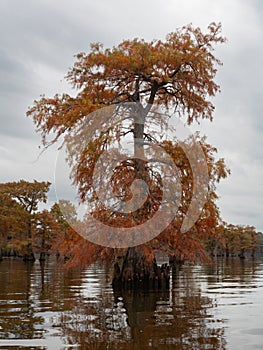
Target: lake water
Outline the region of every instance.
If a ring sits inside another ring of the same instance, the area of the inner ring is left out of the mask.
[[[0,263],[0,349],[38,349],[89,349],[93,350],[118,349],[140,350],[149,349],[192,349],[221,349],[248,350],[263,349],[263,261],[259,259],[253,260],[248,259],[242,260],[233,258],[226,260],[217,260],[212,265],[200,266],[183,266],[180,271],[173,275],[169,291],[149,292],[122,292],[114,293],[111,287],[111,270],[95,264],[83,271],[75,270],[67,271],[53,260],[42,265],[38,262],[27,264],[19,260],[5,259]]]

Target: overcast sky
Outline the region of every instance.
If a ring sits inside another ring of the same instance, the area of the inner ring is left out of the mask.
[[[16,181],[22,178],[30,181],[34,179],[41,181],[48,180],[53,182],[56,154],[55,149],[48,151],[37,160],[41,136],[35,133],[32,121],[25,116],[28,107],[43,93],[48,96],[70,90],[63,78],[74,61],[74,54],[88,50],[91,42],[102,42],[106,47],[118,44],[122,39],[138,37],[148,40],[164,38],[166,34],[190,22],[204,29],[212,21],[221,22],[223,26],[223,33],[228,39],[228,43],[216,48],[216,53],[224,64],[219,70],[217,79],[222,91],[215,99],[216,110],[213,123],[203,122],[200,128],[208,137],[208,141],[218,148],[220,157],[224,157],[232,172],[231,176],[219,185],[218,190],[220,196],[219,205],[223,219],[230,223],[255,225],[258,230],[263,231],[262,213],[263,181],[263,171],[262,154],[263,142],[261,137],[263,129],[262,107],[263,95],[263,2],[259,0],[142,0],[125,1],[117,0],[74,0],[0,0],[0,20],[0,90],[1,112],[0,165],[1,169],[0,182]],[[54,200],[54,191],[50,191],[50,202]]]

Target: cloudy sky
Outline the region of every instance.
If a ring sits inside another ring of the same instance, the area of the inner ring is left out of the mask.
[[[114,45],[123,39],[138,37],[148,40],[164,38],[166,34],[190,22],[204,29],[212,21],[221,22],[223,26],[223,33],[228,39],[227,43],[217,48],[217,54],[224,64],[219,70],[217,79],[222,91],[215,99],[216,110],[213,123],[203,122],[200,131],[208,136],[208,141],[218,148],[220,157],[224,157],[232,172],[231,176],[219,185],[218,190],[220,196],[219,205],[224,219],[230,223],[255,225],[258,230],[263,231],[262,213],[263,209],[263,171],[262,154],[263,142],[261,136],[263,129],[262,107],[263,95],[263,2],[259,0],[165,0],[136,0],[130,1],[110,0],[56,0],[0,0],[0,33],[0,99],[1,105],[0,116],[1,120],[0,157],[0,182],[16,181],[22,178],[28,180],[48,180],[53,182],[55,168],[56,150],[52,148],[39,158],[40,135],[35,134],[32,121],[25,116],[28,107],[42,94],[52,96],[57,92],[71,91],[63,78],[74,61],[74,54],[84,51],[88,51],[90,42],[101,42],[108,46]],[[50,194],[50,201],[54,201],[54,190]]]

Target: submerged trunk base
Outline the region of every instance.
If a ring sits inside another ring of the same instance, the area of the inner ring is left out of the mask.
[[[164,264],[161,266],[157,265],[155,259],[151,262],[147,261],[145,256],[135,251],[134,248],[129,248],[126,255],[123,260],[119,259],[119,261],[115,263],[114,268],[113,283],[112,281],[113,288],[122,289],[169,289],[170,275],[170,268],[168,264]]]
[[[35,258],[34,253],[26,253],[28,254],[24,254],[23,259],[25,261],[33,261],[31,262],[35,261]]]
[[[39,261],[45,261],[46,259],[46,253],[45,252],[41,252],[39,257]]]

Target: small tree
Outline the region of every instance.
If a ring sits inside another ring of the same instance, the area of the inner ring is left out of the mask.
[[[39,202],[46,202],[47,198],[47,193],[51,184],[48,182],[39,182],[35,180],[34,182],[29,182],[22,180],[18,182],[12,182],[0,184],[0,194],[4,195],[8,197],[12,200],[16,202],[23,209],[24,217],[24,221],[27,227],[26,230],[26,248],[24,254],[24,260],[35,260],[32,243],[33,235],[32,227],[33,225],[34,213],[37,211]]]
[[[34,247],[36,251],[40,253],[39,260],[43,262],[46,258],[46,255],[53,252],[53,247],[58,238],[59,234],[59,226],[52,215],[48,210],[44,210],[36,214],[35,215],[35,226],[36,224],[34,239]]]
[[[52,250],[56,251],[57,255],[62,255],[64,259],[69,258],[68,254],[71,249],[68,248],[69,243],[68,238],[71,237],[72,231],[70,227],[70,223],[72,224],[77,222],[77,212],[75,207],[70,201],[66,200],[60,200],[51,207],[50,214],[55,222],[57,227],[56,230],[56,236],[53,245]]]
[[[28,214],[24,208],[16,201],[6,194],[0,192],[0,237],[1,247],[3,251],[4,255],[12,256],[21,255],[23,252],[24,247],[27,242],[24,237],[24,232],[28,229],[26,224],[28,219]]]

